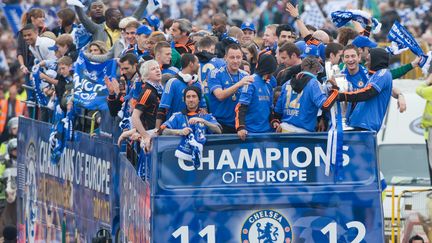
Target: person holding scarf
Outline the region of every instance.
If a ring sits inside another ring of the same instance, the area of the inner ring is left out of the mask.
[[[85,14],[84,9],[85,6],[78,0],[68,0],[67,4],[75,6],[75,10],[80,21],[88,32],[90,32],[93,36],[93,41],[100,40],[106,42],[107,48],[111,48],[114,44],[120,37],[121,33],[119,27],[119,22],[122,17],[122,13],[117,9],[113,8],[109,8],[104,12],[104,4],[100,1],[93,2],[90,6],[90,18]],[[132,16],[136,19],[140,19],[144,12],[148,4],[148,0],[142,0]]]
[[[182,135],[186,136],[193,131],[190,125],[199,124],[205,127],[203,130],[205,134],[219,134],[222,132],[220,124],[216,120],[211,114],[205,113],[200,111],[199,105],[202,98],[202,93],[200,88],[195,86],[189,86],[185,88],[183,98],[186,104],[186,108],[179,112],[174,113],[161,127],[162,135]]]
[[[201,165],[203,147],[206,142],[205,134],[220,134],[222,130],[221,126],[212,115],[202,111],[199,107],[200,102],[202,99],[202,92],[200,88],[195,86],[189,86],[184,89],[183,98],[186,105],[186,108],[179,112],[174,113],[161,127],[159,133],[166,135],[180,135],[182,138],[175,153],[175,156],[186,161],[192,161],[195,168],[199,168]]]

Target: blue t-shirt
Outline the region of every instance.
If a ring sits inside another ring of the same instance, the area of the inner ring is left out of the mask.
[[[182,129],[186,127],[190,127],[189,124],[189,119],[193,118],[194,117],[198,117],[203,119],[213,124],[220,126],[219,124],[214,117],[210,114],[202,114],[195,112],[190,112],[186,114],[183,112],[176,112],[166,121],[162,124],[168,128],[173,129]],[[206,134],[210,134],[212,133],[210,129],[209,130],[207,126],[205,126],[204,130]]]
[[[210,93],[209,98],[209,108],[216,118],[221,124],[233,127],[235,126],[235,107],[237,104],[241,93],[241,89],[238,89],[236,93],[222,101],[217,99],[213,92],[220,87],[223,90],[227,89],[232,86],[238,82],[244,77],[248,75],[247,73],[241,70],[238,71],[237,74],[229,74],[225,66],[217,70],[213,70],[208,81],[208,85]]]
[[[380,93],[372,99],[362,102],[358,102],[353,110],[351,115],[347,124],[352,127],[356,127],[378,132],[380,130],[384,116],[386,112],[391,95],[392,91],[392,75],[388,69],[382,69],[373,74],[367,83],[365,87],[370,86],[376,89]]]
[[[306,85],[302,91],[303,92],[298,93],[293,90],[291,84],[291,80],[287,82],[283,85],[281,94],[277,101],[275,109],[276,113],[282,114],[282,121],[295,126],[309,131],[314,133],[317,120],[317,113],[324,103],[326,99],[326,96],[319,81],[315,78],[312,78]]]
[[[169,109],[165,117],[170,117],[173,113],[182,111],[182,110],[186,109],[186,105],[184,101],[184,89],[189,85],[183,81],[176,78],[172,78],[166,83],[159,107],[160,108],[164,108]],[[205,109],[206,105],[204,98],[201,99],[200,107]],[[195,82],[193,85],[197,87],[202,90],[201,84],[199,82]]]
[[[273,89],[276,85],[276,79],[272,76],[269,82],[267,82],[258,75],[254,74],[254,82],[247,86],[243,87],[240,95],[239,104],[248,105],[245,121],[246,129],[248,132],[257,133],[261,133],[270,132],[273,130],[270,124],[270,117],[273,105]]]

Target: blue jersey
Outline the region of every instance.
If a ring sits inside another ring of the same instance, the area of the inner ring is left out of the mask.
[[[349,73],[346,67],[342,70],[342,73],[345,74],[347,80],[349,85],[349,91],[355,91],[364,88],[369,78],[368,71],[368,69],[363,66],[364,65],[359,64],[359,71],[356,73],[352,75]],[[348,102],[347,108],[345,116],[347,119],[347,123],[349,123],[349,118],[352,112],[353,108],[353,104],[350,102]]]
[[[374,88],[380,93],[372,99],[362,102],[358,102],[353,110],[351,115],[347,124],[352,127],[356,127],[378,132],[382,124],[383,119],[388,106],[392,91],[392,75],[388,69],[382,69],[373,74],[367,83],[365,88]]]
[[[210,60],[208,63],[200,62],[199,76],[198,76],[203,88],[204,95],[208,96],[209,95],[209,91],[208,82],[210,75],[211,72],[225,66],[226,64],[224,60],[225,59],[215,57]]]
[[[319,81],[315,78],[311,78],[300,93],[295,92],[292,88],[291,81],[286,82],[282,87],[282,91],[280,96],[277,101],[275,109],[276,113],[282,114],[282,121],[295,126],[309,131],[314,133],[316,125],[318,112],[326,100],[326,96]]]
[[[166,83],[159,107],[160,108],[164,108],[168,110],[166,117],[170,117],[173,113],[181,111],[187,107],[184,101],[184,97],[183,93],[188,84],[181,80],[177,78],[172,78]],[[200,107],[205,108],[206,104],[203,97],[200,103]],[[201,89],[202,90],[200,82],[195,82],[193,85]]]
[[[221,124],[233,127],[235,126],[235,107],[237,104],[241,93],[241,89],[238,89],[236,93],[222,101],[219,101],[216,97],[213,92],[219,88],[223,90],[227,89],[232,86],[238,82],[244,77],[248,75],[247,73],[241,70],[238,71],[237,74],[229,74],[226,67],[223,67],[217,70],[213,70],[208,81],[208,85],[210,93],[209,98],[209,108],[213,114],[216,118]]]
[[[248,105],[245,121],[246,129],[248,132],[257,133],[261,133],[270,132],[273,130],[270,124],[270,118],[273,105],[273,89],[276,85],[276,79],[272,76],[269,82],[264,81],[259,75],[254,74],[254,82],[247,86],[243,88],[240,96],[239,103],[240,104]]]
[[[359,65],[359,71],[356,73],[352,75],[349,73],[346,67],[342,70],[342,73],[345,74],[347,80],[350,84],[352,87],[353,88],[349,91],[354,91],[360,89],[364,87],[368,80],[368,69],[361,65]]]
[[[186,127],[190,127],[189,124],[189,119],[194,117],[198,117],[218,126],[220,126],[219,124],[214,117],[210,114],[202,114],[195,112],[190,112],[186,114],[185,111],[181,111],[183,112],[177,112],[172,114],[172,115],[163,125],[168,128],[173,129],[182,129]],[[205,126],[204,130],[206,134],[210,134],[211,130],[206,126]]]
[[[169,66],[167,67],[162,67],[161,73],[164,74],[169,74],[176,75],[179,71],[179,69],[173,66]]]

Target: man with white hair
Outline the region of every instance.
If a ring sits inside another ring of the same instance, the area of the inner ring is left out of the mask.
[[[143,81],[146,81],[143,85],[142,91],[138,99],[132,114],[132,121],[133,125],[141,136],[145,139],[150,139],[150,135],[147,131],[155,128],[156,118],[160,100],[162,95],[163,89],[161,82],[162,76],[161,70],[158,62],[154,60],[150,60],[143,63],[140,68],[140,74]]]

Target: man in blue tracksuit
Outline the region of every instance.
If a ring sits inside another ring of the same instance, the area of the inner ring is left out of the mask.
[[[277,62],[275,56],[265,53],[258,58],[258,65],[253,76],[254,80],[251,84],[246,86],[242,90],[239,101],[236,107],[236,122],[235,124],[238,135],[240,139],[245,140],[248,132],[255,133],[264,133],[273,131],[273,127],[271,126],[273,101],[273,89],[276,85],[276,80],[272,75],[275,71],[277,67]]]

